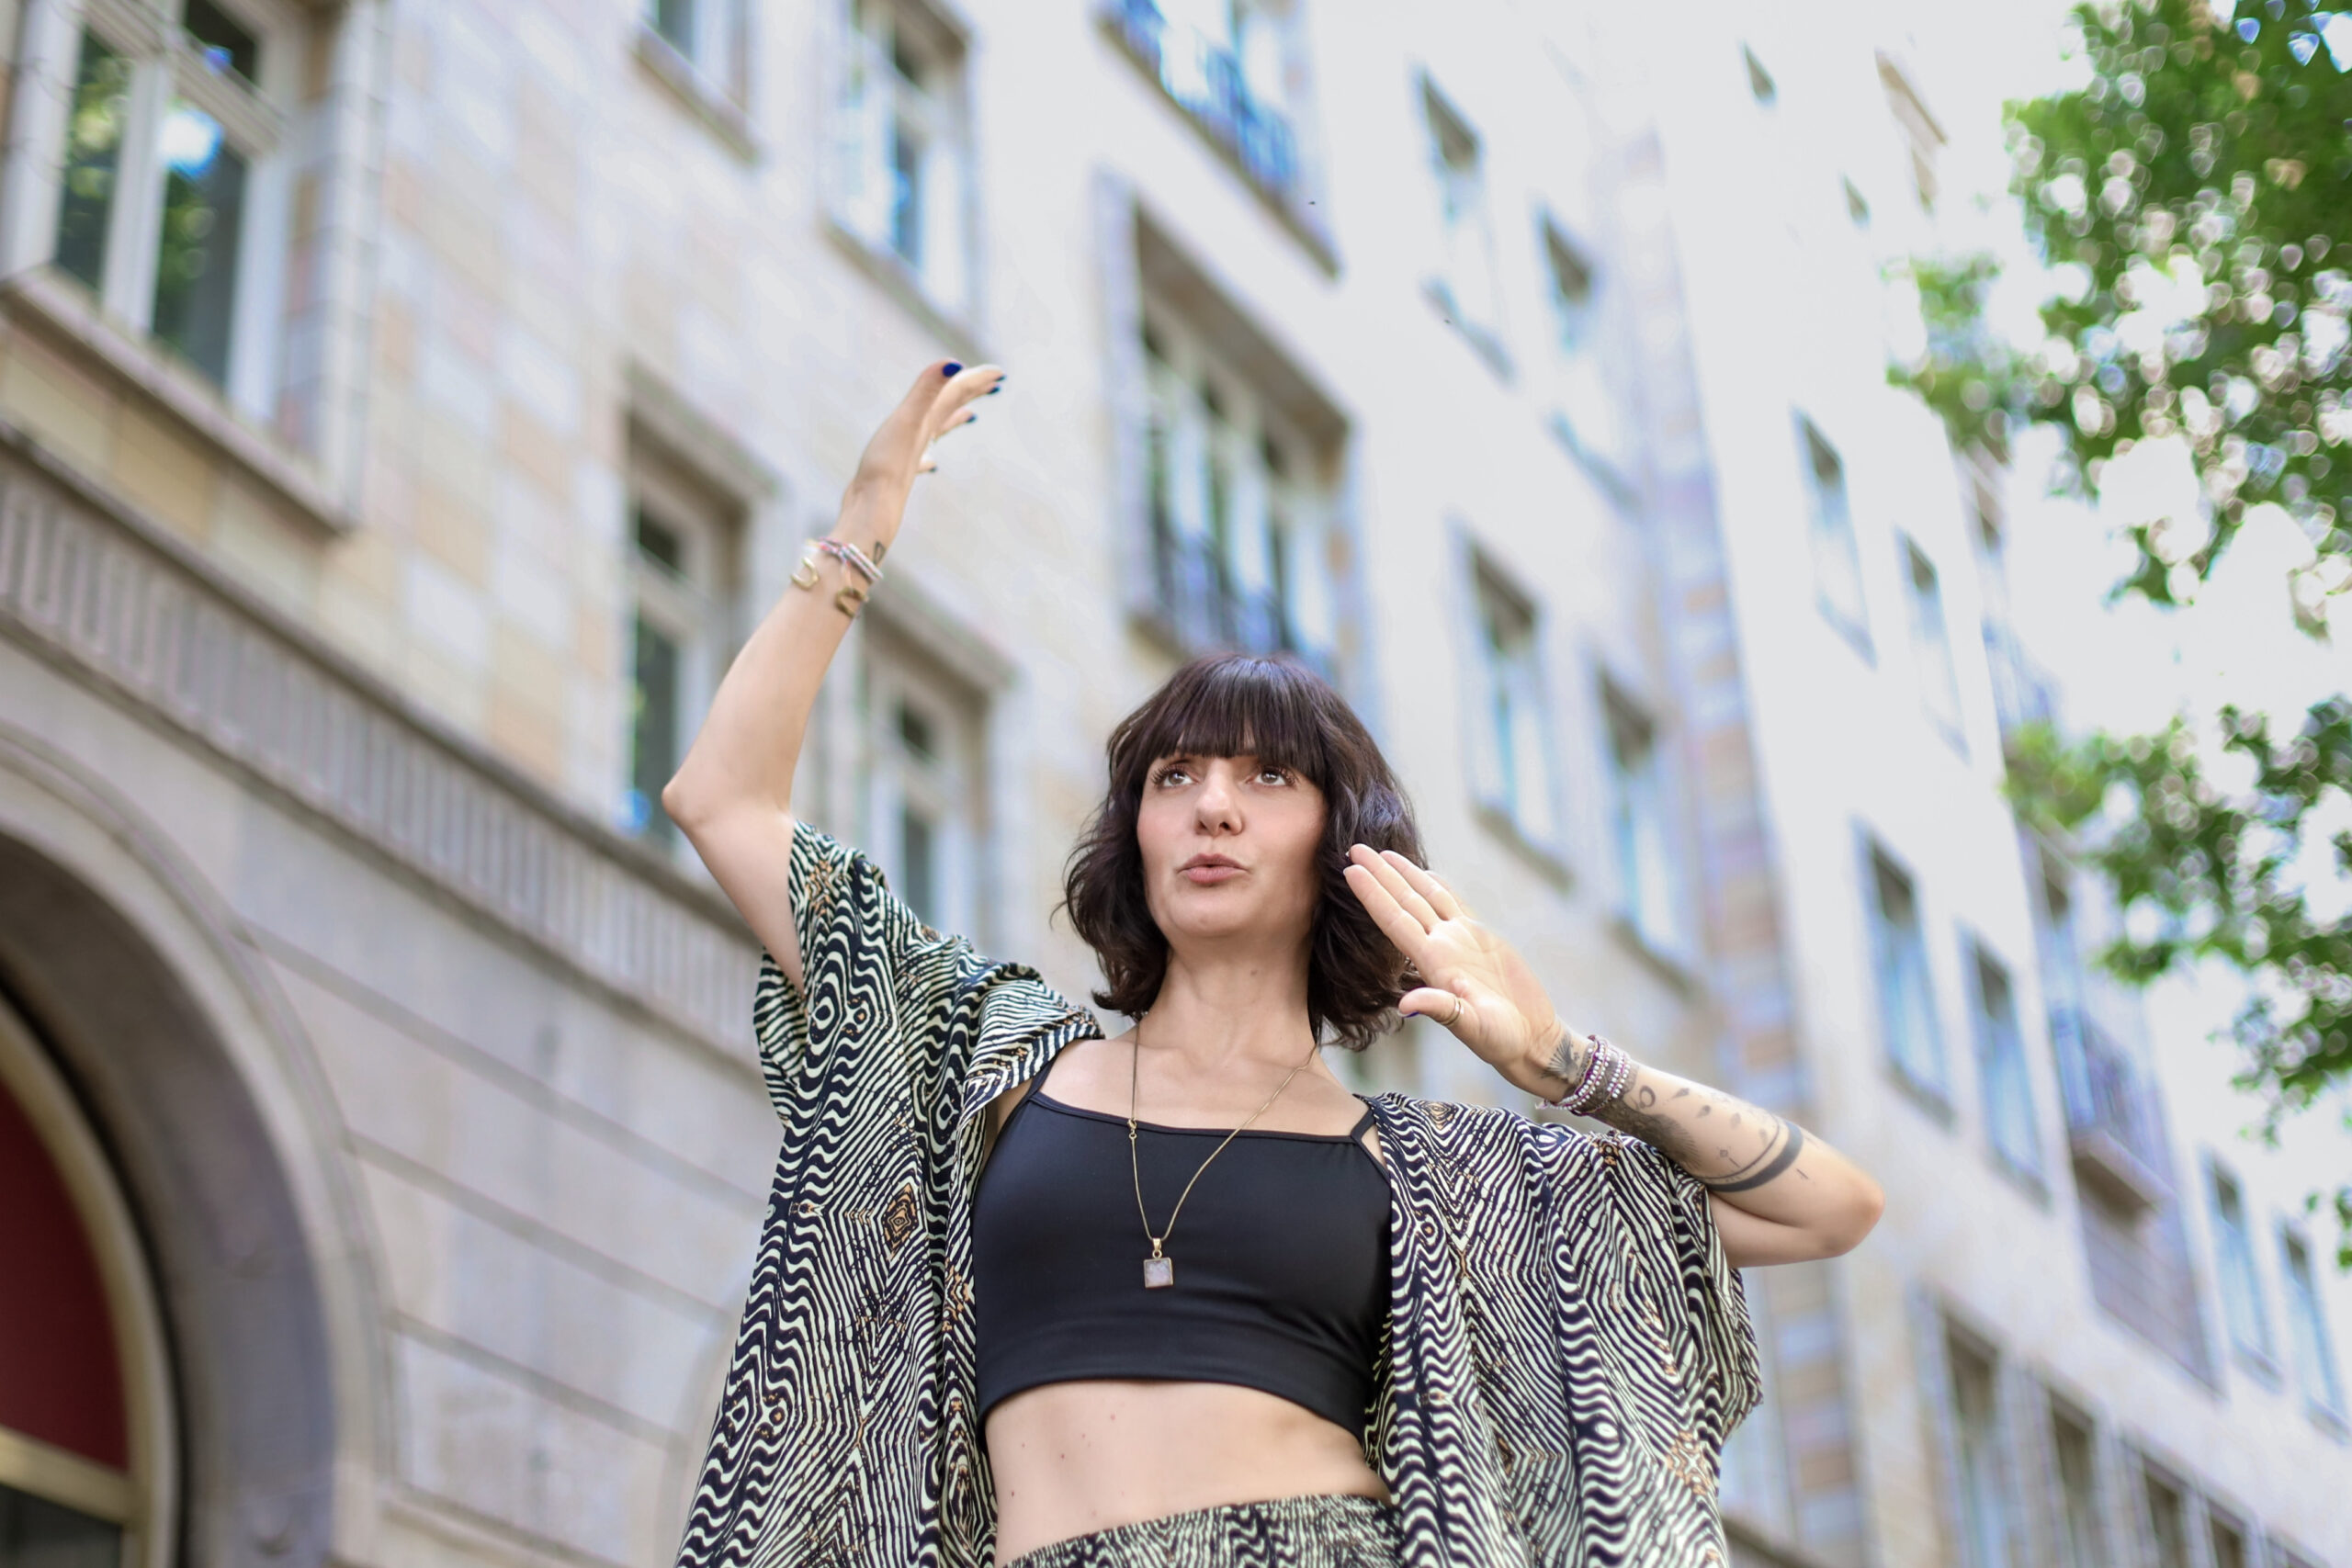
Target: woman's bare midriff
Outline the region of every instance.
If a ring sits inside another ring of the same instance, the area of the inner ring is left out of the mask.
[[[1218,1383],[1125,1381],[1082,1381],[1043,1385],[1006,1399],[989,1414],[985,1433],[998,1500],[997,1562],[1001,1564],[1058,1540],[1149,1518],[1228,1504],[1314,1495],[1355,1494],[1386,1501],[1387,1490],[1348,1430],[1285,1399],[1254,1389]]]

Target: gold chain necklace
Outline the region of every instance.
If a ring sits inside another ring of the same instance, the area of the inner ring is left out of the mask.
[[[1146,1289],[1168,1288],[1173,1285],[1173,1259],[1163,1253],[1163,1244],[1172,1229],[1183,1203],[1200,1176],[1235,1137],[1264,1113],[1295,1077],[1313,1059],[1320,1045],[1287,1075],[1263,1104],[1238,1126],[1229,1132],[1187,1182],[1164,1229],[1153,1235],[1141,1192],[1137,1155],[1136,1092],[1139,1070],[1141,1017],[1135,1027],[1131,1064],[1130,1111],[1127,1118],[1131,1167],[1139,1217],[1151,1246],[1151,1253],[1143,1262],[1143,1282]]]

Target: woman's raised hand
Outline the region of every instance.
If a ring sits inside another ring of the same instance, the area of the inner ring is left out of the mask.
[[[1344,874],[1349,886],[1385,934],[1412,964],[1426,984],[1400,998],[1401,1012],[1432,1018],[1515,1083],[1548,1059],[1565,1033],[1548,997],[1514,948],[1498,934],[1472,917],[1442,882],[1399,853],[1353,845]]]
[[[897,499],[901,504],[918,475],[933,469],[933,442],[977,418],[973,401],[1000,389],[1005,371],[993,365],[965,367],[952,361],[939,361],[926,367],[865,446],[851,489],[854,494],[862,491]]]

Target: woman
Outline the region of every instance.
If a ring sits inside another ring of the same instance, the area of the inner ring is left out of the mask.
[[[820,680],[843,631],[881,578],[912,482],[1001,371],[931,366],[867,446],[837,521],[736,660],[663,802],[766,948],[754,1022],[786,1140],[753,1287],[681,1561],[715,1562],[1204,1563],[1724,1562],[1712,1488],[1720,1443],[1757,1394],[1737,1266],[1828,1257],[1856,1245],[1879,1213],[1878,1188],[1834,1151],[1769,1112],[1644,1066],[1565,1023],[1517,953],[1423,868],[1408,811],[1371,738],[1327,685],[1295,666],[1231,657],[1190,665],[1113,735],[1110,793],[1069,867],[1067,908],[1105,968],[1098,1002],[1138,1020],[1113,1039],[1036,977],[921,926],[863,858],[792,820],[789,784]],[[1402,1013],[1431,1017],[1515,1085],[1634,1134],[1597,1137],[1504,1111],[1350,1094],[1318,1055],[1324,1038],[1361,1048]]]

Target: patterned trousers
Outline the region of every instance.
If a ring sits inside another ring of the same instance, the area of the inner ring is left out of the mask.
[[[1049,1544],[1012,1561],[1007,1568],[1393,1568],[1401,1561],[1395,1513],[1389,1506],[1358,1495],[1327,1495],[1220,1506],[1120,1526]]]

